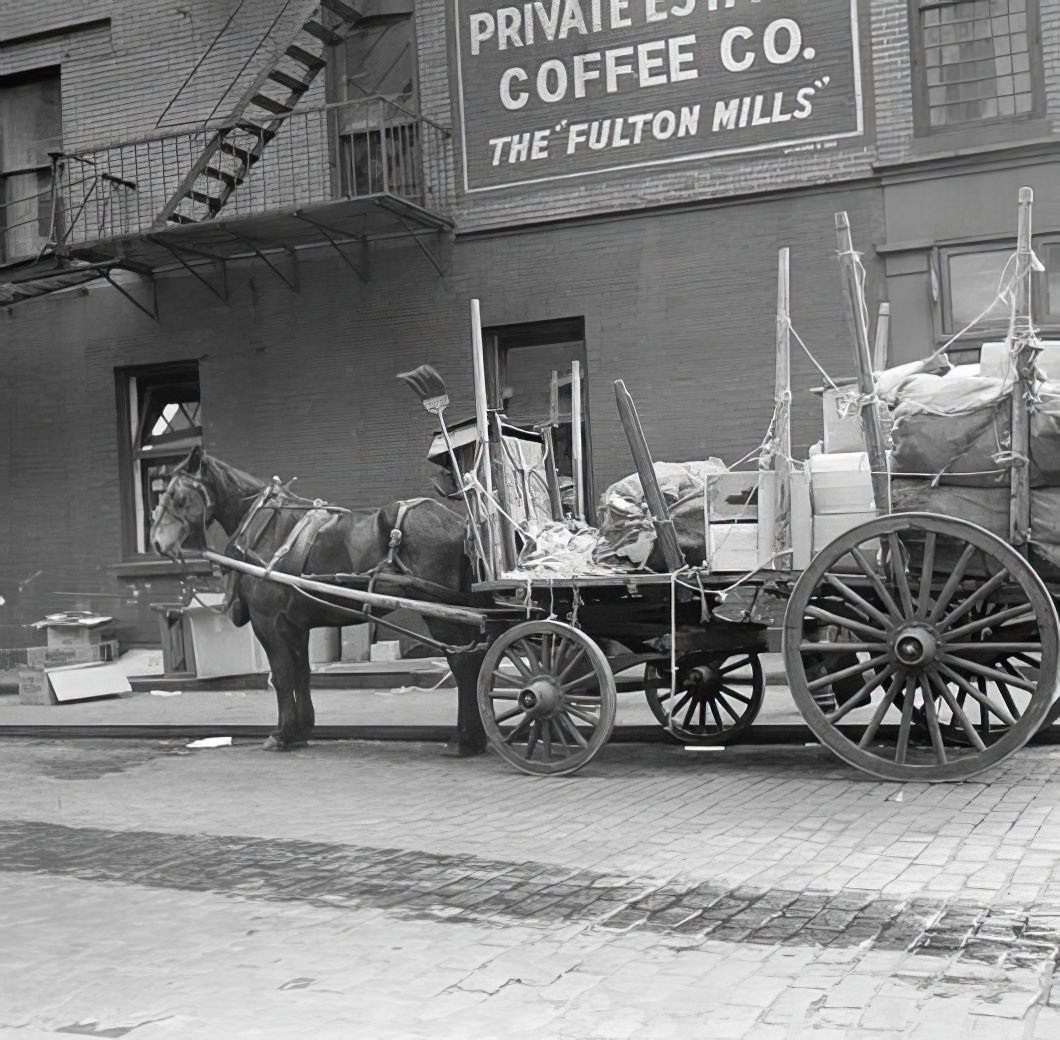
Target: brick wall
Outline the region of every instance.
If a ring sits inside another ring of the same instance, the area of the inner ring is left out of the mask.
[[[158,629],[146,603],[172,598],[172,582],[117,580],[110,569],[121,553],[114,368],[119,366],[199,358],[208,450],[260,475],[298,476],[300,493],[365,507],[396,497],[432,493],[425,454],[433,424],[394,375],[421,362],[433,363],[449,382],[454,402],[448,418],[471,415],[468,299],[480,296],[485,323],[495,325],[578,316],[585,317],[595,482],[599,489],[632,470],[614,404],[612,380],[623,377],[636,397],[650,443],[659,459],[738,458],[758,445],[771,412],[776,248],[787,243],[793,250],[793,317],[802,336],[834,375],[850,374],[848,337],[832,240],[832,210],[848,208],[859,242],[879,238],[883,217],[879,191],[864,189],[781,198],[770,202],[603,220],[588,224],[464,238],[455,245],[447,277],[440,278],[410,243],[378,247],[368,286],[326,250],[303,262],[301,293],[293,294],[259,263],[232,265],[227,306],[186,275],[159,278],[160,325],[143,316],[104,285],[27,304],[0,317],[7,377],[0,386],[0,415],[10,431],[10,451],[0,458],[7,551],[0,562],[0,646],[26,640],[16,625],[74,601],[54,593],[82,591],[123,618],[126,638],[150,639]],[[820,434],[820,404],[806,389],[821,381],[804,357],[794,357],[795,441],[801,451]],[[870,262],[872,306],[879,294],[879,271]],[[17,583],[42,571],[21,593]],[[719,241],[739,248],[712,249]]]

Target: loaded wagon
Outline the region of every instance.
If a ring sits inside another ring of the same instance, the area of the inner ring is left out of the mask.
[[[786,250],[782,250],[778,288],[776,395],[772,422],[748,469],[687,472],[693,494],[666,494],[667,472],[653,462],[631,394],[619,380],[615,399],[637,472],[622,492],[635,502],[600,528],[588,526],[578,480],[573,501],[563,500],[549,426],[522,431],[487,406],[480,310],[471,305],[476,412],[473,435],[457,443],[445,423],[446,388],[427,365],[403,377],[440,422],[439,449],[468,511],[468,549],[480,606],[430,603],[399,597],[358,589],[330,590],[367,608],[405,606],[468,625],[485,651],[478,679],[478,706],[491,747],[506,763],[527,774],[568,775],[590,763],[612,735],[620,686],[642,688],[658,721],[676,740],[689,745],[719,745],[740,739],[756,719],[766,691],[761,655],[782,645],[790,693],[813,735],[846,762],[881,779],[934,781],[959,780],[975,775],[1014,753],[1056,716],[1059,568],[1037,535],[1050,506],[1041,474],[1049,470],[1047,437],[1036,454],[1035,423],[1049,387],[1036,363],[1040,347],[1029,317],[1035,257],[1031,248],[1031,192],[1022,189],[1018,217],[1018,246],[999,292],[1012,311],[999,374],[934,375],[945,363],[941,349],[924,362],[881,372],[874,363],[861,269],[845,214],[836,214],[837,246],[852,325],[857,384],[846,393],[845,412],[859,423],[865,451],[846,460],[826,454],[801,462],[791,458],[790,315]],[[988,391],[991,423],[970,439],[996,441],[976,470],[970,443],[937,463],[910,465],[910,456],[927,456],[976,410],[934,406],[960,387]],[[574,415],[573,463],[580,467],[579,417]],[[575,363],[572,409],[581,404]],[[226,556],[206,554],[221,566],[235,566]],[[305,579],[271,574],[296,586]]]

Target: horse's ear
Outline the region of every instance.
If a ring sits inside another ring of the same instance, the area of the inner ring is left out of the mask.
[[[184,464],[183,469],[189,474],[193,476],[198,476],[201,474],[203,459],[203,454],[201,446],[196,445],[192,450],[188,458]]]

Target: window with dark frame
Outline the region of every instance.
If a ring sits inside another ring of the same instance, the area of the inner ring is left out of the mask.
[[[52,68],[0,79],[0,263],[35,256],[49,237],[52,216],[51,163],[49,152],[61,150],[62,131],[60,74],[58,69]]]
[[[122,370],[118,371],[118,387],[122,424],[125,470],[123,485],[126,490],[126,553],[143,554],[149,551],[148,535],[152,515],[167,484],[169,471],[195,447],[202,445],[202,418],[198,366],[195,361]]]
[[[910,0],[912,33],[916,125],[918,134],[928,134],[988,123],[999,123],[1039,115],[1042,104],[1041,46],[1038,25],[1038,0]]]
[[[982,338],[995,338],[1007,329],[1010,317],[1010,303],[998,297],[1011,279],[1013,272],[1015,243],[991,243],[939,248],[938,253],[942,282],[942,300],[943,334],[952,335],[974,322]],[[1032,301],[1035,321],[1042,326],[1060,327],[1060,241],[1043,239],[1035,241],[1034,248],[1044,264],[1047,273],[1034,275]],[[976,338],[976,331],[972,331],[971,338]]]
[[[368,0],[363,9],[363,19],[332,52],[329,68],[331,94],[336,101],[351,103],[335,109],[340,192],[346,196],[361,196],[385,191],[414,196],[418,185],[419,144],[416,117],[419,111],[415,26],[412,0]]]

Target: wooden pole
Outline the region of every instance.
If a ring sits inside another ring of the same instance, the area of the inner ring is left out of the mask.
[[[877,515],[890,514],[890,486],[888,462],[877,402],[868,334],[864,287],[858,261],[853,249],[851,230],[846,212],[835,213],[835,221],[838,255],[847,296],[849,317],[852,323],[858,388],[861,399],[860,415],[871,472]]]
[[[486,491],[487,500],[483,505],[485,516],[485,536],[487,580],[491,580],[497,571],[495,527],[493,518],[496,512],[493,501],[493,477],[488,418],[488,405],[485,380],[485,364],[480,303],[479,299],[471,299],[471,314],[476,425],[483,464],[483,485]]]
[[[792,567],[791,494],[791,462],[792,440],[791,434],[790,303],[790,250],[785,246],[779,251],[775,354],[775,417],[772,437],[766,453],[760,461],[760,469],[773,472],[774,521],[772,535],[773,567],[788,568]]]
[[[687,564],[676,535],[655,471],[651,456],[635,405],[623,381],[618,379],[615,383],[616,399],[621,421],[630,447],[648,507],[653,519],[658,540],[668,569],[673,572],[684,568]]]
[[[571,390],[572,448],[573,475],[575,486],[575,514],[578,520],[584,521],[586,517],[583,443],[582,432],[582,388],[580,362],[575,359],[572,363]]]
[[[409,609],[424,616],[454,621],[481,627],[485,622],[487,616],[472,609],[352,589],[277,571],[273,571],[207,550],[202,553],[203,558],[221,566],[262,579],[385,610]]]
[[[878,373],[883,372],[888,366],[889,343],[890,307],[888,301],[880,304],[876,332],[873,359],[873,372]]]
[[[1032,323],[1031,275],[1033,266],[1032,239],[1033,190],[1024,186],[1019,193],[1015,297],[1009,334],[1009,345],[1014,355],[1015,383],[1012,390],[1011,423],[1011,451],[1013,456],[1010,490],[1010,543],[1026,555],[1030,534],[1030,417],[1028,407],[1028,395],[1033,391],[1036,353]]]

